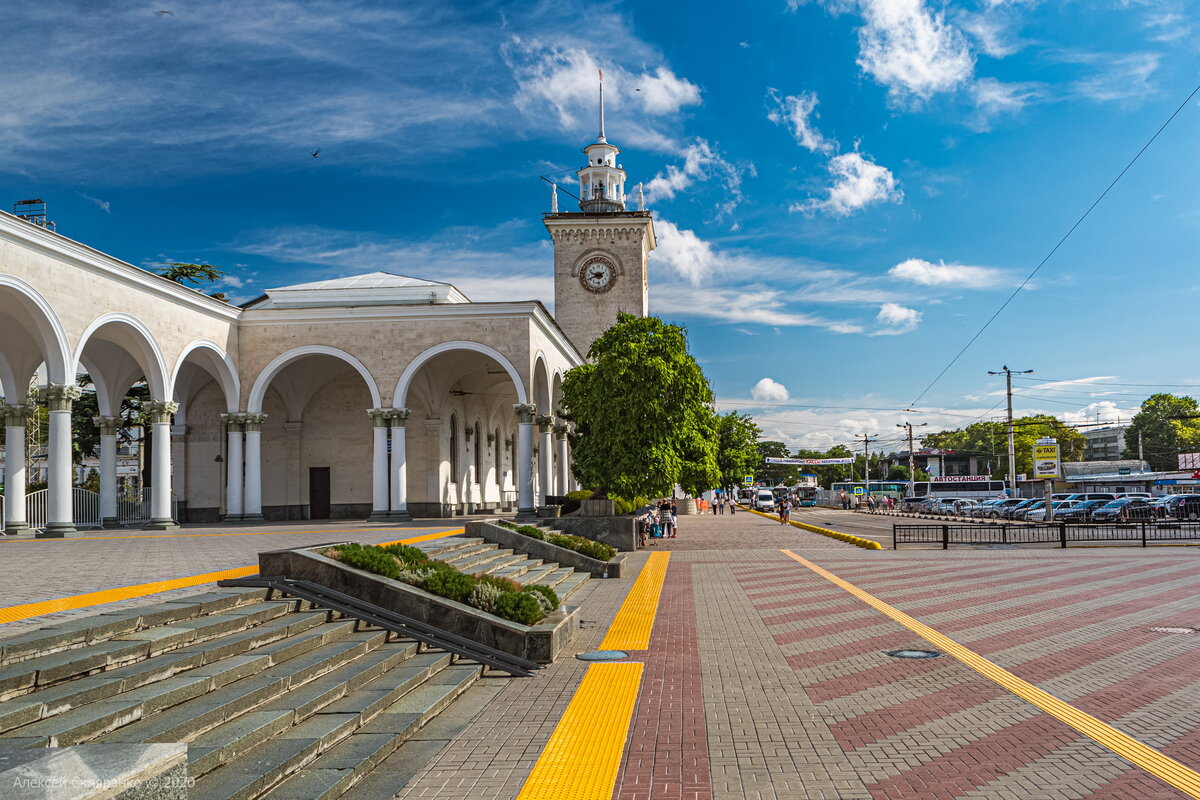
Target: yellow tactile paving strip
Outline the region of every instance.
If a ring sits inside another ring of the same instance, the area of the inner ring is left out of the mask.
[[[657,552],[650,555],[609,628],[600,646],[601,650],[644,650],[648,648],[670,556],[670,552]]]
[[[1200,798],[1200,773],[1144,744],[1115,728],[1079,710],[1020,678],[872,595],[788,550],[782,550],[786,555],[917,634],[932,644],[995,683],[1090,738],[1114,753],[1193,798]]]
[[[610,800],[613,790],[639,690],[644,664],[632,662],[592,664],[588,669],[580,685],[516,800]]]
[[[0,624],[96,605],[127,600],[167,591],[212,583],[220,580],[257,574],[259,568],[255,565],[239,567],[180,578],[114,588],[38,602],[0,608]],[[410,544],[464,533],[463,527],[425,535],[389,542],[383,544]],[[351,531],[336,531],[342,533]]]

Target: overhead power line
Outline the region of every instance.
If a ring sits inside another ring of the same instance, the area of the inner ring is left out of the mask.
[[[1005,309],[1039,272],[1042,268],[1115,186],[1142,155],[1200,90],[1200,84],[1197,84],[1182,103],[1175,109],[1167,119],[1100,194],[1021,283],[983,324],[979,329],[953,357],[950,361],[924,389],[909,406],[915,406],[941,379]]]

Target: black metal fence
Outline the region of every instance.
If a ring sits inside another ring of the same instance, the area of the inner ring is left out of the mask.
[[[915,525],[893,524],[893,550],[904,544],[940,545],[942,549],[948,549],[950,545],[996,545],[1051,544],[1066,548],[1070,543],[1130,542],[1139,543],[1144,547],[1153,542],[1200,540],[1200,522],[1152,522],[1078,525],[1060,522],[1045,524],[937,524]]]

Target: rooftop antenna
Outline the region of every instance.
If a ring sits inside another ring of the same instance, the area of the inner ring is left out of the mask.
[[[603,80],[603,74],[602,69],[599,69],[599,131],[598,142],[606,142],[604,120]]]
[[[46,204],[43,199],[38,198],[17,201],[13,207],[13,214],[24,221],[51,231],[55,231],[56,227],[54,222],[48,220],[47,215]]]

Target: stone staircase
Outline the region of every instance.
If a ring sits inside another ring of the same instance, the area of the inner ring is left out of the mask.
[[[228,588],[167,602],[77,619],[0,641],[0,748],[37,748],[108,743],[187,742],[187,775],[196,781],[186,795],[192,800],[274,800],[390,797],[397,785],[376,791],[356,785],[386,758],[391,767],[405,760],[412,744],[413,772],[429,758],[427,743],[408,742],[418,730],[481,677],[481,667],[326,611],[313,609],[294,599],[267,600],[265,590]],[[444,552],[476,569],[520,569],[520,562],[507,553],[485,554],[478,541],[466,540],[445,545]],[[570,579],[553,565],[529,564],[516,579],[543,573],[561,585]]]
[[[585,585],[591,575],[551,562],[545,562],[486,541],[482,538],[448,537],[414,545],[432,558],[448,564],[466,573],[476,575],[486,574],[511,579],[524,586],[539,584],[548,586],[555,591],[563,605]]]

